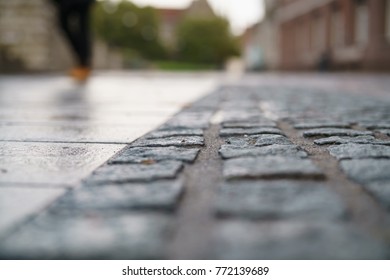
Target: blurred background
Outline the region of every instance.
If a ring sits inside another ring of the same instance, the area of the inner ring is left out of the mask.
[[[233,64],[249,71],[272,70],[390,70],[390,0],[208,0],[121,0],[103,0],[96,3],[91,21],[91,27],[94,33],[94,55],[93,64],[96,69],[109,69],[184,70],[222,70]],[[72,56],[57,27],[54,9],[51,2],[47,0],[0,0],[0,72],[35,72],[60,71],[70,68],[72,64]]]

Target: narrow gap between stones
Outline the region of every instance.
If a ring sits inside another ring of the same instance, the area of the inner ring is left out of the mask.
[[[219,137],[219,125],[212,125],[205,132],[205,145],[201,150],[196,161],[193,165],[186,166],[184,170],[185,188],[185,192],[177,212],[175,227],[175,232],[171,244],[167,247],[169,248],[168,259],[205,259],[210,254],[209,250],[212,240],[212,229],[215,223],[214,212],[213,208],[217,189],[222,181],[222,162],[219,156],[218,150],[223,141]]]
[[[384,237],[386,234],[386,225],[389,222],[386,217],[386,212],[372,196],[364,190],[362,186],[352,181],[340,170],[338,161],[329,154],[327,150],[323,147],[318,146],[313,143],[313,139],[306,139],[288,123],[283,121],[278,122],[279,127],[294,144],[305,149],[308,153],[310,158],[318,167],[322,169],[325,174],[328,184],[327,185],[345,201],[347,208],[349,220],[358,225],[368,232],[379,237]]]

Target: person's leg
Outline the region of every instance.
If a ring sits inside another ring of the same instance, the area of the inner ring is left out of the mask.
[[[89,24],[90,14],[90,6],[92,6],[88,3],[80,6],[78,18],[78,25],[79,29],[78,36],[79,57],[80,65],[84,67],[90,68],[91,64],[91,47],[90,28]]]
[[[74,14],[74,10],[69,5],[61,4],[60,4],[58,8],[59,18],[59,23],[62,30],[71,47],[73,51],[77,54],[79,47],[78,36],[75,34],[74,29],[72,23],[72,18]]]

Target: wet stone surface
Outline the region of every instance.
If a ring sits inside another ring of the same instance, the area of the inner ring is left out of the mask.
[[[386,158],[390,159],[390,147],[383,145],[359,144],[343,144],[337,146],[329,147],[328,150],[332,156],[336,157],[338,160],[347,159],[372,158]]]
[[[176,178],[176,177],[183,167],[183,163],[178,161],[162,161],[162,162],[139,164],[124,164],[106,165],[96,170],[86,181],[88,185],[92,184],[117,183],[121,183],[143,181],[151,181],[159,179],[172,179]]]
[[[320,137],[341,136],[358,136],[369,135],[373,135],[373,133],[369,131],[360,131],[351,129],[331,128],[318,128],[320,129],[315,129],[304,131],[303,134],[304,137]]]
[[[45,214],[39,216],[6,239],[1,242],[0,258],[20,259],[157,259],[164,258],[165,252],[165,245],[169,237],[170,223],[169,217],[161,215],[142,214],[144,215],[128,214],[119,212],[115,215],[106,216],[98,212],[91,212],[83,214],[64,216]]]
[[[329,220],[340,219],[345,216],[345,208],[340,198],[335,194],[327,189],[325,184],[312,181],[286,181],[248,181],[224,183],[219,191],[216,204],[216,211],[218,215],[227,216],[237,216],[246,218],[269,219],[290,219],[313,220]]]
[[[179,147],[192,146],[203,146],[204,144],[204,138],[200,136],[174,136],[170,137],[167,137],[155,139],[139,139],[131,144],[133,145],[131,146],[148,147],[154,147],[175,146]]]
[[[152,147],[148,148],[142,147],[127,147],[116,156],[112,159],[110,161],[111,164],[136,163],[150,163],[167,160],[173,160],[182,161],[190,163],[194,162],[200,150],[198,149],[185,148],[173,147]]]
[[[223,159],[226,159],[242,157],[270,156],[277,156],[290,157],[305,158],[309,155],[299,147],[294,145],[280,145],[274,144],[276,145],[272,145],[261,147],[242,147],[231,145],[224,145],[220,148],[219,153]]]
[[[138,183],[118,185],[112,184],[90,187],[79,188],[69,193],[58,201],[54,207],[54,211],[59,211],[104,210],[127,210],[131,209],[146,210],[163,210],[170,211],[174,210],[184,190],[183,184],[183,180],[169,181],[160,180],[152,183]]]
[[[266,260],[279,259],[288,260],[295,259],[299,260],[322,259],[326,260],[331,259],[381,259],[386,258],[386,246],[372,237],[352,226],[344,224],[323,222],[319,223],[270,222],[259,225],[248,222],[230,221],[224,223],[220,226],[215,234],[216,235],[215,242],[217,258],[230,259],[250,259],[257,260],[262,259]],[[246,238],[236,238],[244,236]]]
[[[292,178],[323,179],[324,175],[320,169],[313,164],[310,160],[275,156],[268,156],[266,157],[248,157],[231,159],[224,161],[223,174],[226,179],[237,179],[260,178]]]

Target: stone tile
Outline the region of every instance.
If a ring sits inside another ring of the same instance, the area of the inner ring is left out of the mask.
[[[287,137],[280,135],[266,134],[262,134],[264,135],[252,135],[244,137],[231,137],[225,140],[226,143],[229,144],[240,147],[246,147],[257,146],[259,147],[272,145],[276,144],[281,145],[292,145],[292,143]]]
[[[223,216],[238,216],[246,218],[271,219],[285,219],[316,220],[331,220],[343,218],[345,216],[346,210],[340,198],[329,190],[325,184],[312,181],[244,181],[224,183],[219,191],[216,204],[216,213]]]
[[[194,162],[200,150],[198,149],[185,148],[173,147],[130,147],[132,146],[126,148],[119,154],[109,161],[114,164],[131,163],[136,163],[155,162],[167,160],[173,160],[182,161],[190,163]]]
[[[328,148],[329,153],[333,156],[337,158],[338,160],[347,159],[373,158],[390,158],[390,147],[383,145],[359,144],[341,144],[343,145],[333,146]]]
[[[264,134],[274,134],[283,135],[283,133],[280,129],[276,128],[268,127],[260,127],[262,128],[256,127],[258,128],[225,128],[221,129],[220,134],[221,137],[225,137],[241,135],[245,135]]]
[[[126,125],[114,126],[116,125],[104,125],[93,123],[85,123],[69,122],[66,124],[30,124],[26,125],[22,124],[18,125],[0,125],[0,140],[7,141],[20,141],[43,142],[80,143],[129,143],[135,140],[140,136],[148,132],[154,126],[142,125],[137,126],[133,125],[130,128]]]
[[[301,122],[303,123],[298,123],[294,125],[294,128],[297,129],[307,129],[326,128],[350,128],[351,126],[351,124],[347,122]]]
[[[305,223],[299,222],[272,222],[264,223],[259,225],[255,223],[235,221],[229,221],[221,224],[215,233],[215,250],[217,259],[270,260],[311,260],[378,259],[386,258],[386,245],[361,231],[351,225],[338,223],[322,222]]]
[[[0,187],[0,237],[8,230],[19,223],[36,214],[43,210],[58,198],[65,193],[65,189],[57,188],[39,188],[19,187],[15,186],[9,187]]]
[[[390,121],[389,123],[377,122],[360,122],[359,125],[366,128],[367,129],[373,130],[384,129],[390,129]]]
[[[290,157],[305,158],[308,156],[307,153],[297,146],[295,145],[272,145],[260,147],[244,147],[244,148],[232,145],[221,145],[223,146],[219,149],[219,153],[223,159],[243,157],[269,156],[277,156]]]
[[[165,247],[170,235],[170,221],[168,217],[163,215],[140,215],[126,214],[120,212],[110,216],[105,216],[100,213],[92,212],[85,214],[61,216],[46,214],[38,217],[11,235],[0,244],[0,259],[103,259],[160,259],[165,257]]]
[[[277,156],[270,156],[266,157],[251,157],[231,159],[224,161],[223,174],[226,179],[264,178],[275,178],[279,179],[288,178],[306,178],[311,179],[313,178],[320,179],[324,178],[324,175],[320,169],[313,164],[310,160],[306,159],[289,158]]]
[[[304,137],[321,137],[340,136],[356,136],[373,135],[373,133],[369,131],[360,131],[351,129],[331,128],[318,128],[320,129],[315,129],[304,131],[303,134]]]
[[[103,184],[112,182],[121,183],[141,181],[151,181],[159,179],[174,179],[183,167],[183,163],[176,161],[162,161],[162,162],[142,164],[130,164],[110,165],[106,165],[98,169],[86,180],[87,184]]]
[[[123,148],[123,145],[83,144],[61,143],[36,143],[14,142],[2,142],[0,145],[0,170],[2,170],[0,178],[0,183],[32,183],[56,185],[57,184],[64,185],[74,185],[90,174],[95,169],[105,162],[110,157]]]
[[[176,136],[203,136],[203,134],[204,134],[202,129],[167,129],[163,130],[156,130],[151,132],[146,135],[146,138],[151,139],[162,138]]]
[[[379,140],[372,136],[359,136],[355,137],[343,136],[344,137],[336,136],[332,136],[334,137],[330,137],[318,139],[314,141],[315,144],[320,145],[336,145],[353,143],[358,144],[366,144],[385,145],[390,145],[390,141],[380,140]]]
[[[377,131],[379,131],[379,132],[388,136],[390,136],[390,129],[382,129]]]
[[[373,182],[378,181],[386,181],[390,182],[390,172],[389,174],[390,166],[390,160],[386,159],[356,159],[352,160],[344,160],[339,163],[342,169],[349,177],[357,182],[364,184]]]
[[[148,210],[163,210],[170,211],[174,210],[184,190],[183,183],[181,180],[162,180],[151,183],[138,183],[118,185],[112,184],[90,187],[85,187],[74,190],[59,200],[56,204],[53,211],[62,212],[65,210],[71,211],[88,210],[127,210],[131,209]]]
[[[171,136],[173,137],[168,137],[156,139],[144,139],[142,138],[132,143],[132,146],[146,147],[155,147],[176,146],[180,147],[191,146],[203,146],[204,144],[204,138],[200,136]]]

